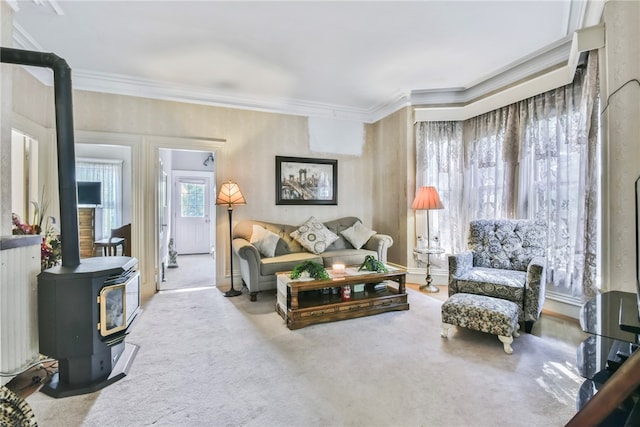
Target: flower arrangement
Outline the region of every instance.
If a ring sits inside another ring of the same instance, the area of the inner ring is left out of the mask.
[[[58,236],[55,229],[49,219],[46,225],[41,244],[41,269],[44,270],[52,267],[60,263],[61,259],[62,251],[60,238]],[[12,231],[14,235],[33,235],[40,234],[41,225],[33,224],[33,225],[22,223],[18,215],[12,212],[12,222],[14,226]]]
[[[44,270],[52,267],[60,263],[62,254],[61,242],[53,225],[56,220],[52,217],[48,218],[44,228],[43,225],[45,214],[49,204],[44,195],[44,186],[42,192],[39,202],[31,202],[34,206],[34,214],[32,224],[22,223],[18,215],[12,212],[12,222],[13,226],[12,233],[15,235],[33,235],[42,234],[41,253],[41,269]]]
[[[48,225],[41,244],[41,269],[44,270],[56,266],[61,262],[62,252],[61,241],[52,225]]]

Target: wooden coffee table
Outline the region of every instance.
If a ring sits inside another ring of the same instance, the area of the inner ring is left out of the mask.
[[[285,320],[289,329],[298,329],[311,324],[341,320],[377,314],[392,311],[409,309],[405,285],[406,272],[404,269],[391,267],[389,272],[385,273],[367,272],[357,272],[357,266],[347,268],[345,274],[333,274],[332,270],[327,271],[333,278],[326,280],[300,279],[292,280],[289,272],[277,274],[277,297],[276,310]],[[339,293],[323,293],[322,289],[342,287],[346,285],[351,286],[351,298],[344,301]],[[361,292],[353,292],[356,284],[365,284],[365,290]]]

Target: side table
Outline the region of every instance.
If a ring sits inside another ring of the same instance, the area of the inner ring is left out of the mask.
[[[440,247],[429,247],[427,248],[416,248],[413,250],[414,256],[419,262],[423,262],[425,256],[426,254],[426,279],[425,277],[426,284],[421,286],[420,285],[420,290],[425,290],[428,292],[434,293],[439,292],[439,288],[433,285],[432,284],[432,279],[430,271],[430,255],[442,254],[446,251]]]

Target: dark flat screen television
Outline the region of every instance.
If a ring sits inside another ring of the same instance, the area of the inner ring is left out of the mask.
[[[635,192],[635,233],[636,243],[635,247],[636,253],[636,270],[637,292],[635,304],[631,299],[621,300],[619,316],[619,325],[622,330],[635,333],[640,335],[640,211],[640,176],[635,182],[634,186]]]
[[[638,305],[638,320],[640,320],[640,176],[636,181],[636,278]]]
[[[101,205],[101,182],[85,181],[78,181],[77,185],[78,205],[90,205],[92,206]]]

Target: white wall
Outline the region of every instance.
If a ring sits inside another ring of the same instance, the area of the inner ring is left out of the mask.
[[[635,231],[634,182],[640,175],[640,83],[634,82],[626,83],[633,79],[640,79],[640,15],[640,2],[622,1],[608,1],[605,6],[603,17],[606,29],[606,47],[601,53],[601,81],[603,106],[608,106],[602,117],[604,130],[603,137],[603,230],[603,290],[637,291]]]
[[[371,162],[373,151],[365,149],[362,156],[321,154],[338,160],[338,206],[275,206],[275,155],[285,155],[303,157],[321,157],[310,150],[307,119],[302,117],[179,103],[89,92],[74,91],[75,128],[81,132],[105,132],[128,135],[135,139],[132,161],[139,171],[140,186],[133,195],[133,224],[139,226],[138,237],[139,246],[134,254],[140,259],[145,296],[155,292],[153,255],[149,261],[147,254],[153,254],[153,216],[155,182],[153,171],[157,148],[181,148],[216,153],[216,181],[221,182],[230,179],[237,181],[243,190],[247,204],[234,210],[234,222],[247,218],[255,218],[267,221],[300,224],[312,214],[323,221],[351,215],[360,217],[365,223],[371,224],[374,216],[372,205],[376,197],[384,197],[379,191],[374,192],[371,177],[376,173]],[[218,210],[216,233],[218,283],[228,282],[228,253],[226,216]],[[394,230],[381,228],[379,232],[394,234]]]
[[[11,205],[12,201],[11,196],[11,132],[13,104],[12,88],[14,66],[0,62],[0,236],[11,234]],[[13,11],[3,0],[0,4],[0,45],[5,46],[12,46],[13,22]]]

